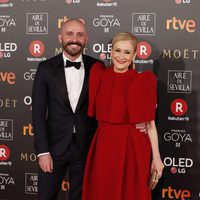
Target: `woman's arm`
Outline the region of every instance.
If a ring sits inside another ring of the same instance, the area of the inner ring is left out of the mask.
[[[164,167],[164,165],[161,159],[159,149],[158,140],[158,136],[156,127],[155,122],[154,120],[151,121],[147,123],[147,128],[148,136],[149,136],[152,149],[152,159],[151,170],[153,170],[153,169],[157,171],[160,178],[162,176],[162,172]]]

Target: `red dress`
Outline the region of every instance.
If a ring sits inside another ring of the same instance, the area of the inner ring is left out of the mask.
[[[147,134],[141,133],[134,127],[136,123],[154,120],[156,105],[156,77],[150,72],[137,73],[135,70],[131,69],[124,73],[117,73],[113,71],[113,67],[105,68],[102,64],[98,63],[93,66],[90,77],[89,84],[89,102],[88,115],[97,117],[98,123],[98,128],[93,138],[88,155],[85,168],[82,197],[82,200],[151,200],[151,193],[147,186],[147,181],[150,170],[150,165],[151,145]]]

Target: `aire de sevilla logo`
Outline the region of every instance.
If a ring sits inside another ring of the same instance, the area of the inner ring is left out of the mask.
[[[30,54],[34,57],[40,57],[44,54],[45,50],[45,45],[43,44],[44,43],[38,40],[34,40],[36,41],[32,41],[29,46],[29,50]]]
[[[144,41],[142,41],[137,44],[137,49],[136,54],[138,58],[142,59],[146,59],[151,55],[152,51],[151,45],[148,43]]]
[[[175,99],[174,101],[173,99],[173,103],[172,101],[170,108],[171,106],[171,111],[174,115],[178,116],[182,116],[183,115],[187,112],[188,108],[186,101],[185,101],[182,99]]]
[[[10,152],[9,148],[5,145],[0,145],[0,161],[4,161],[8,160],[8,159],[10,156]]]

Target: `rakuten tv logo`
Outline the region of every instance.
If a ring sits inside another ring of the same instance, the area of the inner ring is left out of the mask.
[[[142,59],[146,59],[151,55],[152,51],[151,45],[148,43],[144,41],[142,41],[138,43],[137,48],[137,49],[136,53],[138,58]]]
[[[170,29],[177,31],[186,30],[187,32],[192,33],[196,31],[196,23],[194,19],[187,19],[181,20],[183,19],[178,19],[175,17],[170,18],[172,19],[167,19],[166,22],[166,29],[168,30],[172,30]]]
[[[0,3],[5,3],[9,2],[9,0],[0,0]]]
[[[183,200],[187,200],[191,198],[191,192],[189,190],[185,189],[175,189],[174,187],[174,189],[170,186],[167,187],[169,188],[163,188],[162,191],[162,198],[165,199],[172,199]]]
[[[0,145],[0,161],[4,161],[8,160],[8,159],[10,156],[10,152],[9,148],[5,145]]]
[[[45,50],[45,46],[44,46],[43,42],[39,41],[40,40],[36,40],[32,42],[31,42],[29,46],[29,51],[32,56],[36,57],[40,57],[44,54]]]
[[[182,99],[175,99],[171,104],[171,111],[174,115],[178,116],[182,116],[187,112],[188,108],[187,103]]]

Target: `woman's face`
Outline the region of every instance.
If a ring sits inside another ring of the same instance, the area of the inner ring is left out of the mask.
[[[127,40],[128,41],[120,41],[116,42],[112,48],[111,53],[112,59],[114,66],[114,71],[123,73],[124,72],[128,70],[128,68],[133,60],[134,56],[135,58],[134,50],[133,46],[131,42]]]

